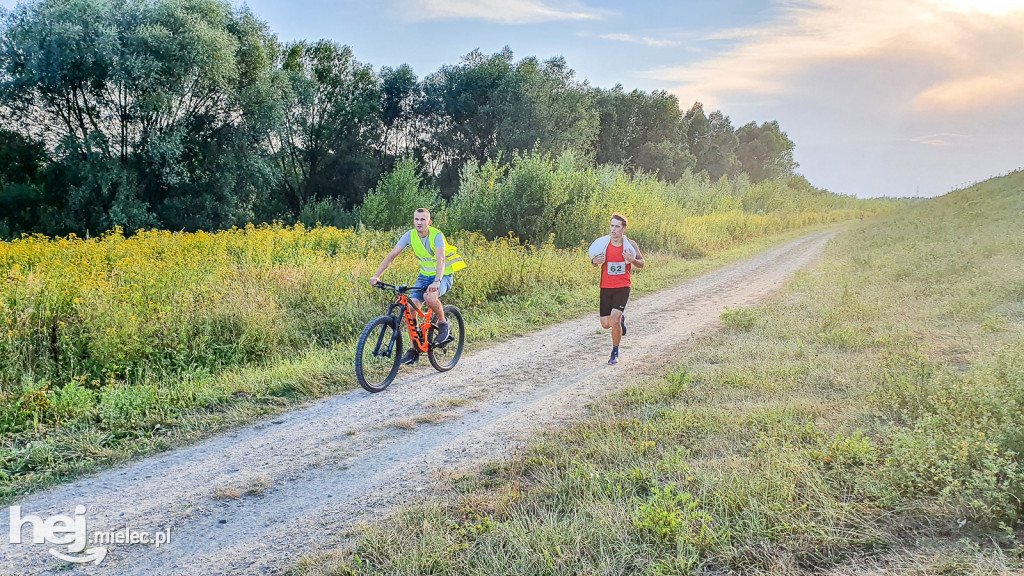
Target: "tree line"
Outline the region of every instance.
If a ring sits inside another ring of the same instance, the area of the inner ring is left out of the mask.
[[[330,40],[283,43],[247,8],[219,0],[34,0],[0,14],[0,237],[36,232],[52,235],[96,233],[112,228],[219,229],[250,222],[293,221],[325,213],[351,215],[384,176],[414,164],[444,199],[456,194],[463,170],[526,152],[556,156],[568,153],[593,165],[612,164],[670,182],[689,174],[704,174],[713,181],[745,174],[753,182],[794,175],[793,143],[774,121],[735,127],[722,111],[705,112],[700,102],[683,112],[676,97],[666,92],[595,88],[578,78],[563,58],[515,58],[510,48],[490,55],[477,51],[420,79],[408,65],[376,69],[357,60],[350,48]]]

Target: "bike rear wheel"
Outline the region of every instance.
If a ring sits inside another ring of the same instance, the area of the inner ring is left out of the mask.
[[[364,329],[359,338],[356,349],[355,369],[357,380],[362,387],[372,393],[381,392],[393,381],[399,369],[399,364],[402,353],[403,344],[398,321],[392,316],[380,316],[371,321]]]
[[[447,342],[435,346],[434,339],[438,328],[433,327],[428,330],[428,339],[430,343],[428,350],[428,357],[431,364],[436,370],[443,372],[452,369],[457,363],[461,356],[464,345],[464,321],[460,311],[456,306],[448,305],[444,307],[445,316],[451,327],[451,335]]]

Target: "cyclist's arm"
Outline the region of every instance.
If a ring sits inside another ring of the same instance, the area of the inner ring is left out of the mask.
[[[432,284],[436,284],[440,285],[440,279],[444,276],[445,256],[444,251],[438,251],[436,258],[435,279]],[[432,289],[437,291],[437,288]]]
[[[390,265],[397,256],[401,253],[404,248],[402,245],[396,245],[393,249],[384,259],[376,272],[371,279],[371,284],[375,284],[374,280],[379,280],[379,278]]]
[[[435,252],[435,279],[432,284],[436,283],[440,287],[440,280],[444,275],[444,268],[446,263],[445,246],[445,242],[443,234],[437,234],[436,241],[434,248]],[[436,290],[439,288],[434,288],[431,290]]]

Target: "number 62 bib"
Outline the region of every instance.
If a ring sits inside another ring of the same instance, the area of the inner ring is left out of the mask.
[[[626,262],[606,262],[607,270],[607,274],[611,276],[612,275],[622,275],[626,273]]]

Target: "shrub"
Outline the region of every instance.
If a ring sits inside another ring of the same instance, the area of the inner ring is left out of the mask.
[[[90,414],[96,408],[95,392],[81,385],[80,380],[73,380],[55,393],[50,412],[57,421],[70,421]]]
[[[412,216],[417,208],[424,207],[433,210],[438,201],[437,191],[423,186],[423,179],[419,171],[420,165],[415,159],[408,157],[399,162],[392,171],[383,177],[374,191],[368,193],[358,211],[358,217],[367,226],[375,229],[384,230],[411,226]]]
[[[298,221],[309,228],[319,225],[341,228],[353,227],[356,223],[355,215],[344,209],[338,200],[326,199],[303,206],[298,217]]]

